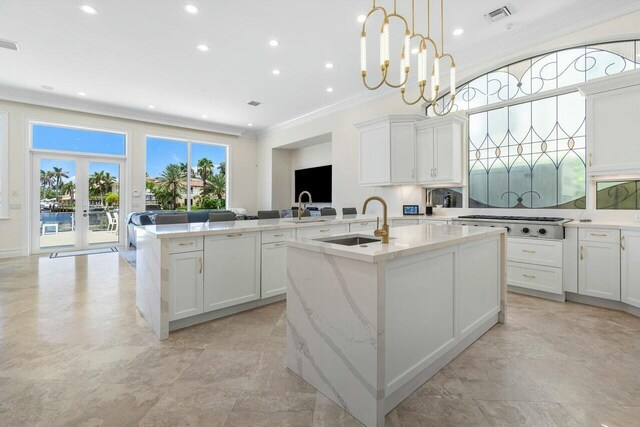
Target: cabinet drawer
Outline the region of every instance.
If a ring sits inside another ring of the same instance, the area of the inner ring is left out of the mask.
[[[416,219],[395,219],[390,221],[392,222],[390,223],[391,227],[401,227],[405,226],[418,225],[420,220]]]
[[[169,240],[169,254],[180,253],[195,251],[199,251],[203,250],[203,237],[187,237],[183,238],[173,238]]]
[[[560,268],[533,265],[514,262],[508,262],[507,267],[507,284],[511,285],[551,293],[562,294],[563,290],[562,283],[562,269]]]
[[[297,229],[297,238],[309,238],[325,236],[348,233],[349,228],[349,224],[336,224],[332,225],[328,225],[308,227],[302,227]]]
[[[269,243],[280,242],[293,239],[294,234],[294,229],[283,229],[285,230],[280,230],[262,231],[262,243],[265,244]]]
[[[350,231],[353,232],[371,232],[375,230],[376,228],[376,222],[375,220],[373,221],[369,221],[355,222],[350,224]]]
[[[562,259],[563,247],[561,241],[548,241],[527,239],[515,238],[508,238],[507,251],[508,261],[513,261],[517,262],[556,267],[562,267]]]
[[[618,243],[620,239],[620,230],[603,229],[589,228],[580,228],[579,237],[580,241],[596,241],[603,242]]]

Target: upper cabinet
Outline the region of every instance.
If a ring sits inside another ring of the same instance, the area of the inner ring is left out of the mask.
[[[463,147],[463,130],[466,119],[458,115],[450,115],[445,117],[428,119],[416,125],[416,157],[417,183],[425,185],[435,184],[439,185],[448,184],[461,185],[463,181],[462,153]]]
[[[422,115],[392,115],[361,123],[355,125],[360,131],[359,151],[360,155],[360,185],[391,185],[412,184],[416,182],[415,173],[415,123],[425,119]]]
[[[594,176],[602,175],[629,174],[637,175],[640,168],[640,121],[637,116],[640,109],[640,70],[635,70],[608,77],[593,80],[580,87],[581,92],[586,98],[587,119],[587,168],[589,175]]]
[[[418,114],[408,116],[389,116],[355,125],[360,131],[360,185],[392,185],[413,184],[432,185],[453,184],[460,185],[463,181],[462,155],[465,118],[458,115],[452,115],[442,118],[426,119]]]

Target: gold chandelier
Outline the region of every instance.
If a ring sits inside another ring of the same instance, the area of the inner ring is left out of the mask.
[[[443,6],[444,0],[440,0],[440,51],[435,41],[431,38],[430,23],[431,0],[427,0],[427,36],[415,32],[415,0],[412,0],[411,21],[411,32],[407,20],[401,15],[397,13],[397,1],[393,0],[393,13],[388,13],[386,9],[376,4],[376,0],[372,0],[372,8],[367,14],[362,26],[360,39],[361,53],[361,74],[364,85],[370,90],[377,90],[384,84],[393,88],[399,88],[404,102],[409,105],[414,105],[422,100],[432,105],[434,114],[441,116],[448,114],[453,109],[456,91],[456,65],[453,56],[444,50],[444,13]],[[382,13],[384,19],[380,32],[380,64],[381,78],[378,84],[370,85],[367,81],[367,54],[366,25],[371,15]],[[390,42],[389,25],[392,20],[398,20],[404,27],[404,35],[399,67],[400,71],[400,77],[397,84],[392,83],[389,78],[390,60]],[[446,58],[450,60],[450,102],[446,110],[439,112],[434,108],[440,93],[440,62]],[[419,95],[414,101],[406,98],[406,86],[411,68],[410,47],[413,39],[418,39],[418,70],[417,74]],[[433,49],[433,61],[431,65],[430,86],[430,94],[426,94],[427,89],[428,49]]]

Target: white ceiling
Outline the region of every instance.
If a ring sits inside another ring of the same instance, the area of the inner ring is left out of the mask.
[[[361,83],[359,68],[359,26],[355,18],[369,9],[369,0],[0,0],[0,38],[19,42],[19,52],[0,49],[0,98],[28,100],[87,110],[102,111],[144,119],[178,123],[188,126],[240,133],[252,122],[254,130],[265,129],[337,103],[369,95]],[[550,38],[639,9],[640,0],[445,0],[446,49],[455,54],[459,69],[510,53]],[[482,18],[485,13],[508,3],[516,13],[511,18],[492,25]],[[87,15],[78,8],[79,4],[90,4],[98,10],[98,15]],[[192,16],[183,10],[187,3],[198,5],[199,13]],[[398,0],[402,12],[408,14],[409,0]],[[465,30],[461,37],[453,37],[450,31],[458,26]],[[249,99],[264,102],[260,107],[247,106]],[[211,50],[202,53],[195,47],[205,43]],[[275,48],[269,46],[269,39],[277,39],[281,45]],[[392,0],[378,0],[379,4],[390,7]],[[324,67],[328,60],[336,65],[330,71]],[[415,0],[422,12],[426,0]],[[282,71],[278,77],[271,74],[274,67]],[[52,91],[42,90],[41,85],[54,87]],[[514,24],[512,29],[505,30],[506,23]],[[334,93],[326,93],[326,87],[333,87]]]

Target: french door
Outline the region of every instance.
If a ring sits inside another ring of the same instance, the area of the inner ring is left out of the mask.
[[[34,153],[32,163],[33,179],[32,234],[32,253],[56,252],[118,246],[122,245],[126,232],[122,215],[123,161],[111,158],[72,156],[54,154]]]

